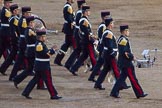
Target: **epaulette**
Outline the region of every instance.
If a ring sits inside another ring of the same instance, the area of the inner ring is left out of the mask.
[[[22,27],[25,28],[27,27],[27,23],[25,18],[23,18]]]
[[[33,30],[29,29],[29,34],[27,35],[32,36],[36,36],[36,34]]]
[[[68,11],[71,15],[73,12],[73,10],[71,6],[68,7]]]
[[[42,51],[43,49],[43,47],[41,43],[37,43],[39,44],[36,46],[36,51]]]
[[[126,46],[127,42],[128,41],[124,38],[123,38],[119,41],[119,45],[121,45]]]
[[[103,26],[103,31],[102,31],[103,33],[106,29],[106,26]]]
[[[107,29],[106,28],[105,24],[100,24],[98,28],[98,31],[101,27],[102,28],[102,32],[103,32]]]
[[[13,25],[14,24],[16,26],[18,26],[18,21],[15,17]]]
[[[10,16],[11,18],[11,12],[9,10],[5,9],[5,16],[9,18]]]
[[[108,32],[107,36],[105,37],[111,39],[113,38],[113,34]]]
[[[87,27],[88,27],[89,23],[87,20],[84,20],[83,25]]]

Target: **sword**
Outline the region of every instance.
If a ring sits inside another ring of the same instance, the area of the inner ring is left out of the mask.
[[[55,51],[59,54],[63,54],[61,53],[66,54],[68,53],[66,52],[61,49]],[[45,41],[51,45],[53,45],[53,43],[52,43],[48,40]]]

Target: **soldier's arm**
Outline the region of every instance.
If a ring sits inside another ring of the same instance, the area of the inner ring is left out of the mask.
[[[114,51],[114,47],[113,44],[114,46],[113,42],[114,44],[113,39],[113,34],[109,33],[108,33],[106,37],[106,42],[107,40],[106,45],[109,51],[111,56],[116,57],[117,53],[117,51]]]
[[[73,10],[71,6],[69,6],[67,10],[68,16],[68,20],[67,18],[68,23],[72,24],[70,25],[72,26],[76,25],[75,24],[73,12]]]
[[[15,18],[13,23],[16,27],[14,31],[15,31],[16,38],[17,36],[18,38],[19,34],[17,29],[18,27],[18,21],[19,23],[18,19]]]
[[[9,10],[5,9],[5,17],[10,18],[11,16],[11,12]]]
[[[92,34],[89,29],[89,22],[85,20],[83,20],[80,25],[82,32],[84,32],[85,35],[88,36],[89,40],[90,38],[89,39],[90,35],[92,35]]]
[[[55,50],[51,48],[51,49],[48,50],[47,54],[50,58],[54,53],[55,55]]]
[[[77,15],[76,13],[75,21],[77,24],[78,26],[79,24],[79,20],[81,19],[82,13],[78,13]]]
[[[56,45],[55,45],[50,49],[49,50],[47,53],[50,57],[51,56],[56,53],[58,49]]]
[[[30,36],[36,36],[35,30],[34,32],[32,29],[29,29],[28,34]]]
[[[128,46],[127,48],[128,43],[126,39],[123,38],[119,43],[120,47],[119,48],[121,49],[118,49],[122,52],[121,53],[123,56],[124,57],[130,60],[133,60],[134,58],[133,54],[129,52],[128,51]]]
[[[53,55],[55,52],[52,48],[50,49],[49,49],[44,45],[42,43],[38,43],[36,46],[36,52],[40,52],[38,53],[43,57],[47,58]]]
[[[97,33],[98,34],[98,38],[101,39],[102,37],[102,35],[106,29],[106,26],[100,26],[102,27],[99,26]]]

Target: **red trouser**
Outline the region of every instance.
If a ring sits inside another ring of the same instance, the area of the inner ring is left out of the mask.
[[[57,95],[58,94],[55,88],[54,87],[53,83],[52,82],[51,71],[50,70],[47,70],[43,71],[35,71],[35,76],[33,78],[28,84],[23,92],[23,94],[28,95],[29,95],[32,90],[39,80],[41,78],[42,78],[46,85],[51,96],[52,97]]]

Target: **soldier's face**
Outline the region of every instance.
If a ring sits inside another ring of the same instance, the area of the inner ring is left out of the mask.
[[[20,11],[19,9],[15,9],[14,12],[16,15],[19,15]]]
[[[5,2],[4,3],[7,8],[9,8],[11,6],[11,2],[7,2],[9,1]]]
[[[39,40],[43,42],[46,42],[46,36],[43,36],[39,37]]]
[[[113,20],[110,24],[111,28],[115,27],[114,26],[114,22]]]
[[[42,41],[45,42],[46,40],[46,36],[42,36]]]
[[[74,3],[75,0],[71,0],[71,3]]]
[[[4,1],[0,0],[0,4],[4,3],[2,2]]]
[[[27,17],[31,16],[31,13],[30,12],[26,12],[25,15]]]
[[[89,9],[87,12],[88,17],[89,16],[90,16],[91,13]]]
[[[126,36],[129,36],[130,33],[128,29],[124,31]]]
[[[30,22],[30,27],[33,28],[35,27],[35,22],[33,21]]]
[[[68,0],[72,3],[74,3],[74,0]]]

